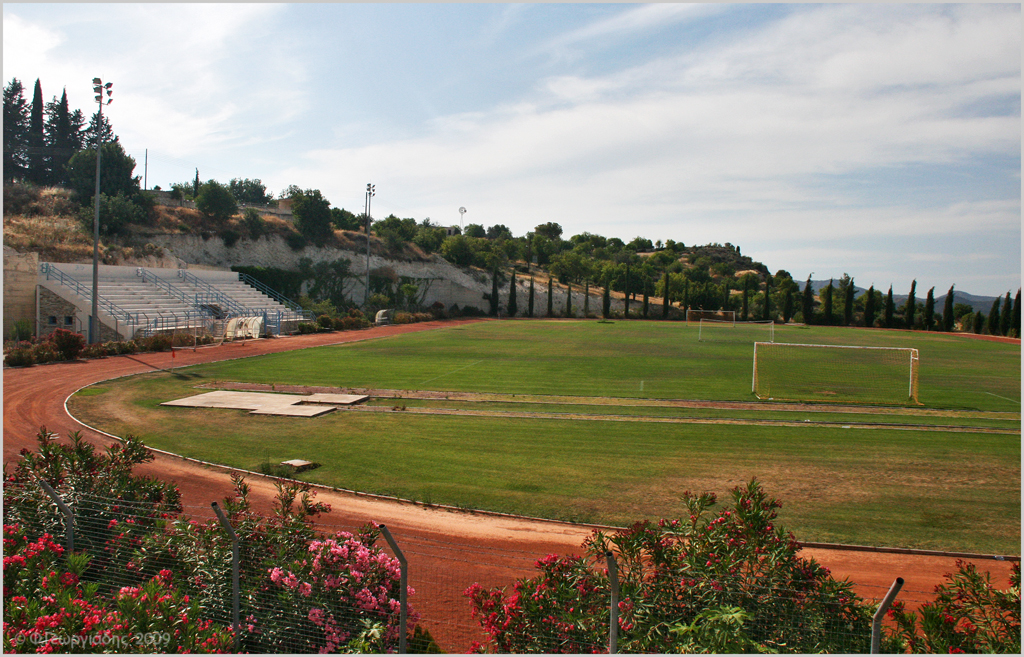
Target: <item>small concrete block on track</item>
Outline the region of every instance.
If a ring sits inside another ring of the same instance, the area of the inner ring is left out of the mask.
[[[309,405],[309,396],[268,393],[229,391],[213,391],[189,397],[165,402],[160,405],[200,408],[220,408],[242,410],[249,410],[252,414],[303,417],[314,417],[334,411],[337,407],[319,402]]]

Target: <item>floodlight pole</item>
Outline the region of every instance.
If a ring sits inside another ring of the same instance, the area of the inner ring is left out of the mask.
[[[93,91],[97,94],[95,98],[99,106],[96,127],[96,166],[94,208],[94,236],[93,253],[91,314],[89,328],[89,343],[94,344],[100,342],[99,335],[98,307],[98,252],[99,230],[101,153],[102,143],[102,111],[104,104],[109,105],[112,101],[112,83],[108,81],[105,85],[100,78],[96,76],[93,80]],[[107,92],[107,99],[104,103],[103,90]]]
[[[366,273],[364,297],[364,308],[368,303],[369,292],[370,250],[370,224],[371,226],[370,211],[371,199],[375,194],[375,185],[367,184],[366,189],[365,214],[366,220]]]

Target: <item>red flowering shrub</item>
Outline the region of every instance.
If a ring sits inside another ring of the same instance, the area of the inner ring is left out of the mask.
[[[993,587],[988,573],[980,574],[974,564],[957,560],[957,572],[946,575],[949,582],[936,586],[936,600],[921,606],[916,614],[907,611],[901,602],[894,603],[887,616],[896,622],[895,630],[887,630],[887,652],[938,653],[992,653],[1021,654],[1021,572],[1019,561],[1012,566],[1009,589],[1001,590]],[[920,630],[916,623],[920,617]]]
[[[84,336],[80,334],[61,328],[57,328],[47,337],[47,341],[51,343],[55,351],[58,353],[61,360],[73,360],[77,358],[84,348],[86,344]]]
[[[730,627],[740,620],[747,649],[759,651],[800,652],[867,652],[870,642],[870,612],[852,592],[850,582],[839,582],[813,560],[800,557],[793,537],[774,524],[780,504],[755,482],[733,490],[733,505],[713,516],[707,512],[716,502],[714,494],[685,494],[690,518],[653,524],[644,522],[610,536],[596,531],[583,545],[589,559],[550,556],[536,563],[542,574],[515,582],[511,590],[468,588],[474,615],[492,638],[490,647],[499,652],[585,652],[607,649],[610,590],[604,555],[610,550],[615,555],[620,583],[618,644],[623,652],[666,652],[707,650],[717,642],[693,643],[703,621],[723,622]]]
[[[64,548],[54,543],[48,534],[31,542],[19,526],[4,524],[4,607],[3,652],[78,652],[229,652],[233,645],[233,636],[223,628],[201,618],[200,606],[173,588],[170,571],[165,571],[140,587],[123,587],[108,599],[98,595],[99,584],[82,582],[83,575],[88,569],[89,557],[85,554],[64,555]]]

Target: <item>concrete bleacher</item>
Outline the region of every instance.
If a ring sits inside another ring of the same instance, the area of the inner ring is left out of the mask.
[[[123,337],[130,337],[158,332],[199,328],[212,331],[218,321],[234,317],[261,317],[265,319],[265,331],[274,334],[293,331],[304,317],[303,313],[242,281],[238,273],[216,270],[161,269],[104,265],[99,267],[98,287],[100,304],[99,315],[102,324]],[[92,266],[86,264],[40,263],[39,285],[74,307],[81,325],[87,326],[91,307]]]

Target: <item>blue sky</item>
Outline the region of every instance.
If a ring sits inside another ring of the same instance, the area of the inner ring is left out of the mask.
[[[376,184],[373,213],[457,224],[464,205],[466,223],[505,224],[518,236],[549,220],[562,224],[566,236],[585,231],[629,240],[637,236],[694,244],[731,242],[773,270],[785,268],[798,279],[854,276],[857,283],[905,293],[916,277],[919,290],[956,288],[976,295],[1015,293],[1021,282],[1021,5],[723,4],[35,4],[5,3],[3,81],[18,77],[29,89],[39,77],[47,101],[66,87],[72,105],[92,114],[91,78],[115,82],[110,121],[141,172],[147,148],[149,186],[192,179],[260,178],[275,193],[291,184],[320,189],[333,205],[361,212],[367,182]]]

